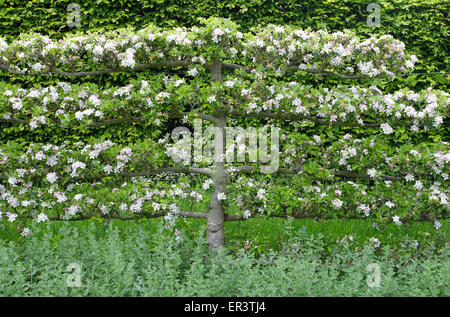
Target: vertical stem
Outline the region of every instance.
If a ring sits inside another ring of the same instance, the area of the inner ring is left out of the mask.
[[[225,192],[226,176],[223,157],[225,144],[225,137],[226,117],[224,111],[220,108],[216,117],[217,121],[214,126],[222,132],[220,138],[215,138],[215,150],[214,169],[215,173],[213,179],[214,190],[211,196],[210,203],[210,208],[207,219],[207,242],[209,250],[212,251],[224,246],[225,239],[224,236],[224,209],[222,204],[217,198],[217,194]],[[210,67],[211,75],[211,80],[214,82],[222,82],[222,64],[215,58]],[[222,159],[218,160],[218,154],[219,154]],[[223,153],[216,153],[220,150]]]

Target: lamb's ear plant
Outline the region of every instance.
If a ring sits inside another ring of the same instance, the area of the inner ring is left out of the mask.
[[[109,225],[105,228],[105,237],[98,235],[95,226],[89,225],[76,230],[61,229],[64,233],[54,245],[50,241],[50,235],[44,234],[49,242],[30,236],[21,244],[0,240],[0,296],[7,296],[450,296],[448,278],[449,274],[448,249],[417,249],[421,256],[412,256],[388,246],[374,248],[368,241],[363,248],[356,247],[351,243],[333,244],[330,252],[322,252],[329,241],[299,235],[283,245],[284,252],[276,251],[260,257],[250,250],[243,249],[234,255],[224,248],[210,254],[203,238],[185,240],[181,243],[165,230],[144,233],[139,225],[121,228]],[[79,286],[68,283],[75,270],[67,269],[70,264],[80,265],[80,282]],[[379,265],[380,281],[379,287],[368,282],[373,282],[369,275],[376,271],[367,268]],[[83,239],[72,240],[78,230]],[[153,244],[151,240],[158,240],[162,243]]]

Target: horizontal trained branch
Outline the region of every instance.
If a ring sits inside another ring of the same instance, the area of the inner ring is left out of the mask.
[[[375,87],[366,88],[358,87],[343,87],[314,89],[294,82],[278,82],[271,86],[266,85],[260,80],[254,81],[235,79],[201,88],[195,83],[189,83],[184,79],[155,76],[151,84],[145,80],[133,81],[129,86],[105,89],[91,85],[72,85],[62,82],[55,86],[24,89],[8,84],[0,84],[0,110],[3,114],[0,122],[28,124],[31,130],[51,124],[63,127],[78,127],[95,128],[124,123],[140,123],[144,122],[157,125],[169,118],[199,118],[219,125],[217,114],[219,95],[223,101],[221,107],[225,116],[280,120],[290,122],[307,121],[320,125],[346,127],[379,128],[386,134],[393,133],[393,127],[408,127],[414,133],[424,130],[439,128],[445,123],[444,118],[449,116],[449,94],[443,91],[427,89],[418,93],[404,89],[393,94],[383,94]],[[208,111],[201,110],[204,105],[210,105]]]
[[[289,174],[306,174],[310,176],[312,180],[317,181],[325,181],[325,178],[315,177],[314,173],[307,173],[303,167],[291,168],[287,168],[279,167],[276,171],[276,173]],[[369,174],[363,174],[356,172],[352,171],[332,170],[327,171],[331,175],[348,178],[367,179],[373,179]],[[254,166],[237,166],[229,168],[227,172],[231,174],[236,173],[245,173],[260,172],[261,168],[261,165]],[[382,175],[378,175],[377,178],[390,181],[404,181],[409,178],[406,176],[398,176]],[[426,177],[434,177],[430,174],[428,175],[423,173],[419,176]]]
[[[286,214],[282,215],[278,214],[270,214],[265,216],[260,216],[248,217],[232,215],[225,215],[225,221],[229,222],[240,221],[244,221],[256,219],[277,218],[290,219],[288,218],[299,219],[308,219],[325,220],[340,219],[344,220],[355,219],[366,219],[368,218],[358,215],[340,215],[318,214]],[[416,222],[432,222],[435,220],[428,218],[415,219]]]
[[[276,120],[291,121],[297,121],[304,120],[313,122],[319,125],[326,125],[342,127],[379,127],[381,123],[365,123],[339,122],[335,122],[328,120],[324,120],[310,116],[302,115],[291,114],[275,113],[269,112],[247,113],[236,111],[230,111],[229,115],[238,117],[251,118],[272,119]],[[398,125],[402,125],[399,122]]]
[[[105,178],[111,177],[128,178],[141,177],[157,175],[165,173],[169,173],[194,174],[213,175],[213,170],[206,168],[200,168],[188,167],[184,168],[168,167],[163,168],[159,168],[134,172],[122,172],[111,174],[106,173],[87,176],[82,177],[66,178],[60,178],[61,182],[65,182],[69,181],[74,182],[90,182],[99,181]],[[45,180],[48,174],[34,174],[31,178],[35,180]],[[0,180],[6,181],[10,178],[0,174]]]
[[[206,168],[184,167],[186,168],[168,167],[164,168],[159,168],[148,170],[133,172],[124,172],[113,174],[100,174],[72,179],[71,181],[75,181],[90,182],[97,181],[105,178],[114,176],[117,177],[127,177],[131,178],[136,177],[142,177],[156,175],[166,173],[196,174],[200,174],[212,176],[214,172],[210,169]]]
[[[189,28],[162,29],[152,24],[141,30],[135,31],[120,29],[108,32],[70,35],[59,41],[55,41],[46,36],[38,34],[23,35],[10,43],[0,37],[0,70],[18,75],[51,74],[74,77],[106,74],[121,71],[134,72],[151,68],[188,66],[197,64],[209,67],[217,56],[227,56],[227,61],[222,66],[232,69],[243,69],[247,71],[258,68],[262,73],[283,74],[294,66],[300,69],[311,73],[335,74],[342,78],[350,78],[386,76],[390,78],[406,73],[413,68],[417,58],[413,55],[405,54],[405,44],[388,35],[373,37],[362,40],[353,32],[349,31],[330,33],[322,30],[316,31],[303,30],[294,26],[279,26],[271,24],[257,29],[253,32],[241,33],[234,22],[220,18],[210,18],[202,21],[203,25]],[[92,68],[96,70],[78,70]]]
[[[300,70],[304,72],[311,73],[313,73],[317,75],[328,76],[335,76],[341,79],[354,79],[367,78],[367,76],[365,75],[343,75],[335,72],[329,71],[325,71],[323,68],[319,69],[310,68],[302,69],[300,66],[296,65],[292,65],[287,68],[288,71],[295,71]],[[371,76],[371,78],[386,78],[390,77],[386,74],[380,74],[375,76]],[[391,74],[391,76],[397,77],[402,75],[395,74]]]
[[[139,214],[131,216],[125,216],[117,214],[112,213],[107,215],[97,214],[79,215],[75,217],[65,218],[60,216],[54,217],[48,217],[48,220],[53,221],[79,221],[86,220],[98,217],[104,219],[116,219],[125,221],[134,220],[137,218],[145,218],[150,219],[159,218],[167,216],[167,213],[143,214]],[[201,212],[188,212],[180,211],[176,213],[178,216],[186,218],[207,218],[207,213]],[[29,218],[34,218],[30,216]]]
[[[193,62],[180,60],[182,61],[164,61],[152,63],[140,64],[137,65],[132,69],[124,67],[118,67],[105,69],[101,70],[87,71],[63,71],[58,69],[53,65],[48,65],[48,71],[41,73],[35,73],[27,71],[19,71],[12,69],[5,65],[0,64],[0,70],[8,72],[15,75],[32,76],[47,74],[48,75],[58,75],[70,77],[75,77],[94,76],[114,73],[123,72],[136,72],[148,69],[159,68],[170,68],[185,67],[197,64]]]

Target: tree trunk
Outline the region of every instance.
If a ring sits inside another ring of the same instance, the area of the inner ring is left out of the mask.
[[[218,199],[218,193],[225,193],[225,187],[227,179],[225,172],[223,158],[225,143],[225,136],[226,118],[224,113],[220,107],[216,116],[217,121],[215,124],[216,129],[216,134],[219,133],[215,138],[214,168],[215,174],[213,178],[214,191],[211,196],[209,213],[207,219],[207,242],[209,250],[212,251],[224,246],[225,239],[224,236],[224,208],[222,204]],[[222,82],[222,65],[219,61],[215,59],[210,67],[211,75],[211,81],[215,82],[217,81]],[[217,96],[218,101],[220,102],[220,96]]]
[[[214,181],[214,190],[211,196],[210,205],[210,210],[207,219],[207,241],[208,247],[210,251],[216,250],[224,245],[225,240],[224,235],[224,209],[221,203],[217,199],[217,194],[223,191],[223,187],[220,181]]]

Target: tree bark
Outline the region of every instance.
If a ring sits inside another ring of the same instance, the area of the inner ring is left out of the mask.
[[[217,196],[218,193],[224,193],[223,182],[218,174],[214,178],[214,190],[211,196],[210,205],[210,209],[207,218],[207,242],[209,250],[212,251],[224,246],[225,241],[224,234],[224,209],[222,204],[218,201]]]
[[[216,250],[224,246],[225,241],[224,234],[224,208],[221,201],[218,200],[218,193],[225,193],[226,177],[224,166],[223,158],[225,143],[225,136],[226,118],[225,111],[220,107],[214,121],[215,126],[217,130],[216,133],[220,132],[219,137],[215,137],[214,170],[213,182],[214,190],[211,195],[210,204],[210,209],[207,218],[207,242],[209,250],[212,251]],[[222,65],[216,58],[210,66],[211,78],[211,82],[222,82]],[[218,96],[218,100],[220,103],[220,96]]]

